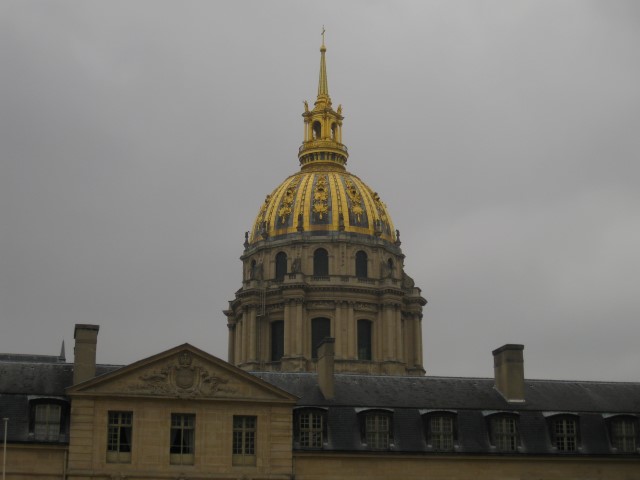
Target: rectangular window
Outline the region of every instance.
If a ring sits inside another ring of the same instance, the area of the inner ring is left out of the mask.
[[[367,320],[357,320],[357,354],[359,360],[372,360],[372,338],[371,331],[372,323]]]
[[[312,351],[312,358],[317,360],[318,356],[318,347],[323,340],[327,337],[330,337],[330,319],[326,318],[315,318],[311,320],[312,333],[311,343]]]
[[[323,444],[323,431],[324,427],[323,423],[323,414],[319,412],[301,412],[299,415],[299,441],[301,447],[312,448],[322,448]]]
[[[554,445],[559,451],[572,452],[577,450],[577,429],[576,420],[573,418],[561,418],[552,420],[552,425],[553,441]]]
[[[388,449],[390,441],[389,440],[390,425],[389,416],[385,414],[376,413],[366,414],[365,423],[365,440],[369,448],[379,450]]]
[[[516,451],[518,446],[518,438],[516,418],[509,416],[496,416],[491,419],[491,423],[493,443],[499,451]]]
[[[171,421],[170,444],[170,464],[187,465],[194,464],[195,436],[195,414],[171,414]]]
[[[233,460],[233,465],[243,466],[244,465],[252,466],[256,465],[256,438],[257,416],[233,416],[233,444],[232,448]]]
[[[449,451],[453,450],[454,442],[454,421],[453,417],[446,415],[432,415],[429,419],[429,425],[430,443],[435,450],[442,451]]]
[[[271,361],[280,361],[284,354],[284,321],[279,320],[271,323]]]
[[[37,441],[58,441],[60,436],[62,406],[55,404],[39,404],[35,406],[34,425],[34,436]]]
[[[620,452],[635,453],[637,449],[637,435],[636,420],[633,418],[620,417],[611,419],[611,435],[612,445]]]
[[[108,414],[108,428],[107,451],[107,462],[114,463],[130,463],[131,459],[132,423],[132,412],[126,412],[110,411]]]

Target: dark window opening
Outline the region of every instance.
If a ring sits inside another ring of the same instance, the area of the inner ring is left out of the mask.
[[[314,251],[313,268],[313,276],[329,276],[329,265],[328,252],[323,248],[319,248]]]
[[[285,276],[287,272],[287,256],[285,252],[280,252],[276,255],[275,262],[276,263],[275,279],[277,281],[283,281]]]
[[[271,323],[271,361],[280,361],[284,354],[284,321],[275,321]]]
[[[355,263],[356,271],[356,277],[361,278],[368,278],[368,258],[366,252],[362,251],[358,251],[356,254],[356,265]]]
[[[313,124],[312,128],[313,130],[313,138],[314,140],[318,140],[321,139],[321,126],[320,122],[316,121]]]
[[[317,354],[319,344],[327,337],[330,337],[330,319],[326,318],[313,318],[312,321],[312,339],[311,337],[312,357],[313,359],[317,359],[318,355]]]
[[[372,360],[372,322],[365,320],[358,320],[357,325],[357,352],[359,360]]]

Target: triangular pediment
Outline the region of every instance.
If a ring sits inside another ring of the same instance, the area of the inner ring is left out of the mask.
[[[161,353],[68,388],[66,393],[72,396],[148,397],[183,399],[213,399],[222,400],[295,403],[296,397],[222,360],[188,344],[184,344]]]

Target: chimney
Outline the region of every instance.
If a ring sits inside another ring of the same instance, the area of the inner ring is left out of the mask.
[[[327,336],[320,344],[318,348],[318,355],[317,368],[319,387],[325,399],[329,400],[334,398],[334,361],[335,339]]]
[[[75,345],[74,350],[74,369],[73,383],[74,385],[85,381],[94,378],[96,373],[96,353],[97,337],[99,329],[99,325],[80,324],[76,324],[74,332]]]
[[[524,394],[524,368],[523,355],[524,345],[514,344],[506,344],[492,352],[494,359],[494,367],[495,387],[506,400],[511,403],[521,403],[525,401]]]

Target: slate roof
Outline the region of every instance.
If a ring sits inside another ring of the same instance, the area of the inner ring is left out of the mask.
[[[608,433],[607,418],[616,414],[630,414],[637,418],[640,414],[640,383],[589,382],[579,381],[526,380],[525,403],[509,404],[494,387],[493,379],[471,378],[379,376],[335,374],[335,399],[325,400],[318,386],[316,374],[256,372],[257,376],[299,397],[297,407],[319,407],[325,409],[328,428],[327,441],[323,449],[338,451],[366,451],[367,447],[361,435],[362,427],[359,414],[366,409],[383,409],[392,412],[392,440],[389,451],[399,453],[433,453],[433,448],[428,444],[422,415],[435,411],[446,411],[455,414],[456,433],[454,453],[475,454],[502,454],[491,444],[489,432],[489,418],[491,414],[508,412],[518,416],[519,454],[560,454],[551,443],[548,419],[555,414],[576,414],[578,419],[579,449],[566,455],[609,455],[617,453],[611,446]]]
[[[73,384],[73,364],[60,362],[58,357],[38,355],[1,354],[0,359],[0,418],[9,417],[7,439],[12,442],[22,442],[33,441],[29,434],[29,422],[30,418],[29,403],[34,400],[47,398],[57,400],[68,410],[68,401],[64,390]],[[112,365],[96,365],[96,375],[102,375],[121,367]],[[67,439],[63,432],[68,431],[68,424],[62,427],[63,434],[60,438],[60,443],[65,443]],[[63,412],[63,417],[68,419],[68,415]],[[0,439],[5,434],[0,430]]]
[[[556,413],[577,414],[580,446],[578,451],[566,455],[620,455],[610,445],[607,420],[610,416],[625,414],[640,418],[640,383],[533,380],[525,380],[525,404],[509,404],[494,387],[493,379],[477,378],[382,376],[335,374],[335,399],[326,400],[319,389],[316,373],[298,373],[258,372],[254,375],[298,397],[297,408],[318,407],[326,412],[327,433],[323,450],[336,451],[369,451],[362,437],[361,413],[369,409],[384,409],[391,414],[391,438],[390,453],[427,454],[435,452],[426,437],[423,416],[433,411],[446,411],[455,415],[456,445],[452,454],[502,454],[490,443],[488,418],[494,413],[507,412],[517,415],[519,436],[518,454],[559,454],[551,444],[548,417]],[[69,409],[65,389],[72,384],[73,364],[62,362],[58,357],[23,355],[0,355],[0,417],[10,417],[8,439],[12,442],[32,442],[29,432],[29,402],[43,398],[56,399]],[[122,367],[114,365],[97,365],[97,375],[105,374]],[[64,443],[68,440],[63,434],[58,442]],[[295,441],[294,449],[303,450]]]

